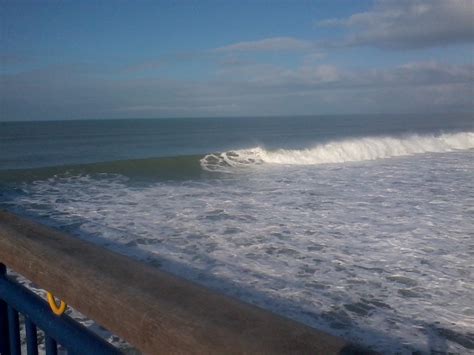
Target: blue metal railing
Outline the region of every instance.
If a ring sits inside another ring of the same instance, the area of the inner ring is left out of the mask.
[[[38,355],[38,344],[37,327],[43,330],[45,334],[45,349],[47,355],[53,355],[57,354],[59,344],[66,349],[69,354],[121,354],[119,350],[65,314],[58,316],[54,315],[47,302],[23,286],[6,277],[6,266],[0,263],[0,355],[21,355],[20,325],[19,318],[20,313],[24,316],[25,320],[24,324],[26,341],[27,355]]]

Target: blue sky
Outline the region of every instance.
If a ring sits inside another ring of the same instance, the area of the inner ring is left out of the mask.
[[[12,1],[0,0],[0,120],[83,119],[97,118],[247,116],[324,114],[473,111],[474,83],[474,4],[471,0],[289,1],[232,1]]]

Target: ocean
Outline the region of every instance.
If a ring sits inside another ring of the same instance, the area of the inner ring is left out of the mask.
[[[298,117],[157,119],[22,122],[0,122],[0,207],[49,225],[256,305],[385,353],[474,353],[474,115],[465,113],[431,115],[354,115]]]

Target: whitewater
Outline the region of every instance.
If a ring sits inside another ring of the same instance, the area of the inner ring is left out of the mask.
[[[0,149],[6,153],[0,157],[0,207],[61,229],[66,232],[280,314],[387,354],[438,353],[468,354],[474,352],[474,238],[474,134],[472,115],[460,121],[417,117],[402,118],[353,118],[252,120],[155,122],[71,123],[39,125],[40,135],[21,145],[22,125],[16,125],[9,131],[0,131]],[[65,145],[63,138],[73,127],[78,134],[74,151]],[[61,164],[51,165],[52,151]]]
[[[408,156],[416,154],[432,152],[449,152],[455,150],[469,149],[474,148],[474,132],[461,132],[457,133],[434,135],[411,135],[404,137],[368,137],[337,141],[319,145],[312,148],[297,150],[280,149],[272,151],[260,147],[231,151],[218,154],[210,154],[201,159],[201,164],[204,169],[211,171],[229,172],[228,168],[239,168],[251,165],[267,163],[274,164],[301,165],[311,165],[362,161],[404,156]]]

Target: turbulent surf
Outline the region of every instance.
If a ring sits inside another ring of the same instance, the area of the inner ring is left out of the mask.
[[[387,354],[438,353],[468,353],[474,349],[474,311],[472,295],[474,281],[472,233],[474,228],[474,120],[471,114],[455,115],[348,116],[227,119],[140,120],[84,122],[7,123],[0,126],[0,207],[56,227],[75,235],[235,297]]]

